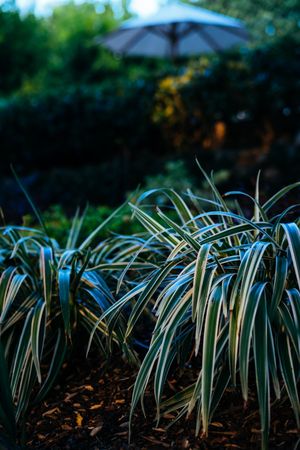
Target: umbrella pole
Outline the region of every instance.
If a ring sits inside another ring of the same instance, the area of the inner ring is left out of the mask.
[[[174,62],[172,63],[176,62],[178,54],[178,42],[171,42],[171,60]]]
[[[171,25],[169,37],[170,42],[171,58],[172,62],[175,63],[178,56],[178,50],[179,38],[177,30],[177,25],[176,23],[172,23]]]

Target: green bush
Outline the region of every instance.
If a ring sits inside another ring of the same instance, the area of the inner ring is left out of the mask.
[[[299,82],[300,66],[299,57],[300,41],[298,33],[255,48],[229,52],[213,58],[204,57],[199,62],[192,63],[186,72],[162,79],[156,92],[156,100],[153,112],[153,119],[162,130],[166,144],[180,152],[195,150],[199,147],[209,149],[232,149],[238,151],[246,148],[257,148],[262,154],[270,149],[272,143],[287,136],[291,138],[298,132],[299,112]],[[224,129],[219,132],[220,123]]]
[[[218,192],[213,180],[205,174],[205,178],[212,191],[213,200],[205,200],[192,195],[180,196],[170,188],[143,194],[137,204],[131,206],[136,217],[148,232],[143,238],[129,239],[129,249],[136,247],[135,253],[119,255],[128,266],[141,257],[141,252],[147,252],[146,261],[152,261],[154,267],[146,270],[133,280],[135,284],[102,317],[111,321],[125,309],[129,315],[124,343],[130,346],[138,324],[145,313],[152,316],[153,327],[149,348],[139,370],[132,395],[131,418],[139,400],[143,401],[145,391],[153,373],[153,385],[158,421],[163,413],[178,411],[178,419],[196,409],[197,423],[196,432],[208,433],[209,424],[227,387],[231,384],[241,389],[243,400],[247,403],[249,390],[256,390],[261,422],[262,449],[267,449],[270,423],[270,411],[273,401],[288,397],[299,428],[299,406],[298,387],[300,372],[299,356],[300,352],[300,219],[288,223],[288,215],[296,206],[291,206],[280,213],[272,213],[278,201],[292,189],[299,187],[299,182],[284,188],[264,203],[260,203],[259,181],[254,198],[240,192],[230,192],[223,196]],[[191,363],[200,370],[193,384],[184,387],[171,398],[165,399],[164,389],[168,376],[174,373],[176,366],[187,372]],[[154,194],[167,195],[170,204],[164,213],[161,209],[147,211],[148,198]],[[244,213],[236,200],[230,210],[227,198],[244,196],[248,201],[247,210],[253,206],[252,217]],[[175,211],[178,219],[173,219]]]
[[[73,219],[68,216],[61,205],[54,205],[47,210],[43,212],[43,219],[47,226],[47,231],[51,237],[57,241],[62,248],[67,244],[69,230],[71,229]],[[108,238],[112,233],[117,234],[134,234],[142,230],[142,227],[136,222],[131,220],[132,213],[129,207],[125,207],[120,214],[114,217],[110,224],[109,230],[105,229],[101,230],[97,236],[97,240]],[[89,235],[97,228],[98,224],[109,218],[113,213],[114,209],[110,207],[106,206],[95,207],[89,206],[84,213],[79,235],[79,240],[83,240],[85,236]],[[38,225],[37,221],[33,215],[25,215],[23,218],[23,226],[28,227],[37,227]]]
[[[48,37],[42,21],[32,14],[22,15],[14,8],[12,2],[5,2],[0,5],[0,69],[1,73],[0,86],[0,95],[4,96],[16,91],[25,83],[30,79],[34,78],[36,74],[47,62],[47,53],[48,47],[47,43]]]

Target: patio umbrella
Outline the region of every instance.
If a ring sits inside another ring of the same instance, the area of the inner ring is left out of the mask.
[[[134,18],[123,23],[119,29],[97,40],[115,53],[132,56],[165,57],[172,58],[190,56],[221,51],[238,44],[245,43],[248,39],[248,34],[242,22],[236,19],[201,8],[178,3],[165,6],[155,14],[145,18]]]

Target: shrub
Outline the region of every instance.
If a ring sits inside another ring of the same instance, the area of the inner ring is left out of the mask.
[[[153,191],[144,194],[137,205],[131,205],[136,217],[149,233],[142,239],[136,240],[136,258],[140,257],[140,251],[149,251],[156,266],[134,280],[133,288],[105,312],[102,318],[114,319],[124,307],[130,310],[124,342],[128,344],[145,310],[156,317],[149,347],[140,368],[133,391],[131,411],[131,418],[139,400],[143,401],[145,389],[154,373],[153,389],[157,407],[157,420],[164,412],[178,411],[178,419],[196,408],[197,422],[196,432],[207,434],[210,421],[227,387],[231,384],[241,389],[243,399],[247,403],[249,390],[254,385],[250,382],[255,374],[261,425],[262,448],[267,448],[270,420],[271,396],[278,400],[286,394],[293,409],[296,421],[299,428],[299,401],[297,387],[299,380],[300,324],[300,221],[288,222],[289,213],[296,207],[291,206],[280,214],[271,213],[276,204],[286,193],[300,185],[296,183],[283,189],[261,205],[258,181],[255,199],[241,192],[229,192],[224,198],[218,191],[212,178],[204,174],[213,194],[213,200],[207,201],[192,195],[180,196],[170,189],[161,190],[159,194],[165,194],[172,203],[172,216],[158,208],[155,216],[140,205],[152,195]],[[191,361],[199,370],[198,376],[192,385],[186,386],[173,397],[165,400],[163,394],[168,375],[178,366],[187,371]],[[253,207],[253,216],[248,218],[236,201],[235,208],[229,209],[227,197],[236,197],[244,195]],[[178,219],[173,219],[175,210]]]
[[[43,212],[43,216],[44,220],[47,224],[47,230],[50,236],[58,242],[62,247],[66,245],[68,238],[68,233],[72,225],[72,218],[69,217],[61,205],[53,205],[47,210]],[[142,227],[134,221],[131,221],[131,211],[129,207],[123,209],[122,213],[114,217],[110,224],[109,230],[105,228],[101,230],[97,236],[97,240],[108,238],[112,233],[125,234],[134,234],[135,232],[142,231]],[[107,206],[99,206],[97,207],[89,206],[85,211],[79,234],[79,240],[91,234],[98,224],[109,218],[113,213],[114,209]],[[23,225],[27,227],[37,227],[36,218],[32,215],[28,214],[23,217]]]
[[[8,439],[15,442],[17,438],[17,424],[25,420],[28,407],[32,402],[39,402],[44,398],[55,381],[65,360],[69,357],[74,340],[80,332],[88,339],[89,334],[96,328],[94,341],[106,358],[114,342],[122,342],[124,326],[121,317],[113,334],[109,336],[105,321],[98,321],[103,312],[114,303],[112,294],[98,266],[105,261],[105,251],[106,243],[97,241],[97,245],[91,246],[111,217],[106,220],[82,241],[78,241],[82,218],[75,216],[65,247],[60,247],[54,239],[50,238],[41,218],[40,223],[42,230],[25,227],[9,226],[0,229],[0,367],[1,376],[0,397],[0,424]]]
[[[299,112],[299,79],[300,67],[299,58],[300,44],[299,37],[289,36],[257,48],[245,50],[241,52],[231,51],[212,59],[203,59],[200,63],[192,65],[183,75],[170,76],[161,80],[156,91],[153,112],[153,121],[161,128],[167,147],[178,152],[191,151],[198,152],[198,148],[211,149],[222,149],[239,151],[245,149],[258,149],[260,157],[268,151],[273,143],[288,139],[292,140],[298,132]],[[216,157],[214,168],[220,163]]]
[[[121,164],[125,165],[130,156],[138,155],[147,151],[153,154],[153,148],[158,155],[162,148],[156,145],[159,140],[159,132],[150,120],[156,81],[141,80],[132,82],[126,79],[117,81],[112,85],[91,86],[87,85],[63,87],[56,90],[51,89],[35,95],[21,95],[2,101],[0,107],[0,133],[3,149],[3,165],[0,173],[9,173],[10,162],[17,168],[27,174],[37,170],[47,170],[61,168],[72,168],[108,162],[118,158]]]

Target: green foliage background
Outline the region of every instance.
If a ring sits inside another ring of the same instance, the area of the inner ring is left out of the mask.
[[[0,7],[0,58],[1,70],[0,93],[5,96],[15,92],[44,90],[50,86],[100,82],[108,75],[132,77],[147,73],[151,67],[155,69],[164,67],[169,70],[171,66],[166,63],[149,61],[120,61],[96,44],[95,38],[110,31],[131,15],[130,0],[117,2],[100,1],[77,4],[71,1],[54,8],[52,14],[44,17],[36,16],[32,13],[21,13],[16,7],[14,2],[4,1]],[[251,34],[253,46],[257,46],[285,36],[299,37],[300,6],[298,0],[260,0],[254,4],[249,0],[221,0],[213,3],[207,0],[187,1],[191,4],[214,10],[244,20]]]
[[[86,203],[115,205],[124,199],[127,192],[144,183],[145,177],[161,173],[166,162],[179,158],[187,161],[189,176],[193,176],[192,161],[196,155],[208,169],[230,170],[232,181],[244,188],[250,187],[258,166],[270,174],[269,186],[292,181],[297,177],[299,145],[297,138],[300,109],[300,72],[299,1],[289,0],[280,2],[260,1],[254,5],[250,0],[222,0],[213,3],[204,0],[192,3],[243,19],[252,35],[249,47],[223,54],[204,56],[172,65],[170,61],[149,59],[118,58],[96,43],[96,38],[110,31],[131,15],[130,1],[67,3],[55,8],[50,15],[42,17],[19,11],[12,2],[3,2],[0,9],[0,129],[1,155],[0,203],[8,216],[20,217],[26,210],[11,176],[10,163],[14,166],[42,209],[60,203],[71,214],[78,205],[84,207]],[[283,165],[281,159],[282,150],[289,148]],[[223,128],[224,137],[218,136]]]
[[[280,37],[299,32],[299,27],[300,5],[298,0],[258,0],[254,2],[247,0],[220,0],[212,2],[209,0],[199,0],[189,1],[186,2],[194,5],[198,5],[205,8],[212,9],[223,14],[231,15],[242,20],[247,24],[248,28],[251,32],[254,44],[263,43],[269,37]]]

